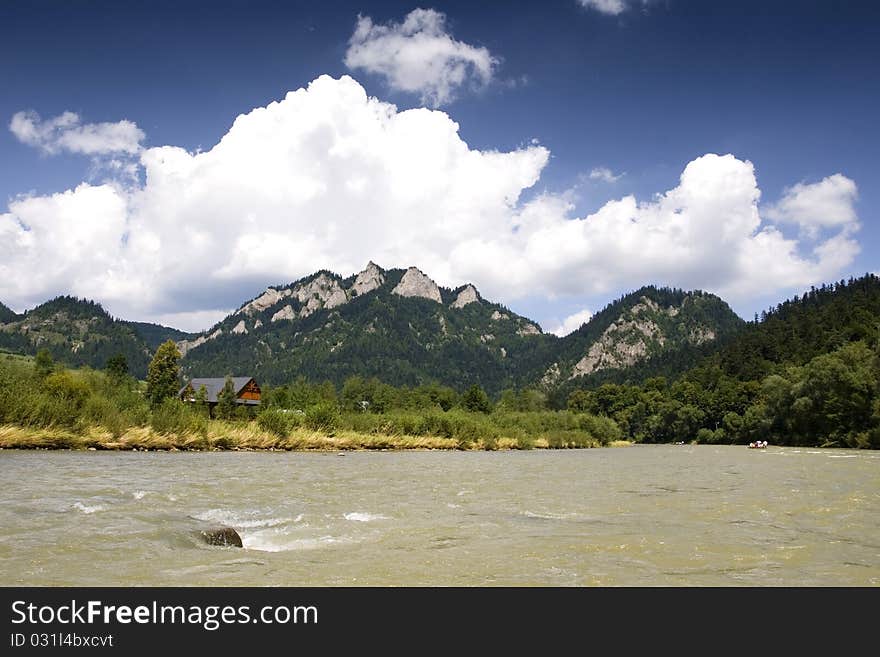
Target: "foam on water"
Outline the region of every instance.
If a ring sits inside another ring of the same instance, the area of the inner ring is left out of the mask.
[[[532,512],[527,510],[520,513],[522,515],[529,518],[552,520],[564,520],[573,518],[576,514],[566,513],[538,512]]]
[[[135,490],[137,491],[133,491],[132,495],[135,500],[140,500],[147,495],[147,491],[139,490]]]
[[[304,514],[300,514],[294,518],[286,517],[274,517],[264,518],[254,517],[258,512],[238,512],[226,509],[211,509],[203,513],[194,515],[195,519],[211,522],[215,522],[230,526],[236,529],[253,529],[274,527],[287,524],[300,522]]]
[[[389,519],[388,517],[380,514],[374,514],[363,512],[353,512],[344,514],[345,519],[350,521],[365,522],[369,522],[377,520],[385,520]]]
[[[357,543],[355,539],[346,536],[338,537],[327,535],[316,537],[294,537],[284,532],[261,531],[241,536],[244,549],[266,552],[278,552],[312,550],[328,547],[335,545]]]
[[[77,501],[71,507],[85,514],[91,514],[96,512],[105,510],[106,506],[100,504],[90,505],[86,505],[81,502]]]

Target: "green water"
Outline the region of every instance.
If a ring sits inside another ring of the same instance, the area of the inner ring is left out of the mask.
[[[880,581],[880,453],[862,451],[665,445],[585,450],[507,452],[249,453],[136,453],[0,451],[0,585],[191,586],[416,586],[876,586]],[[244,549],[202,545],[192,534],[193,527],[205,522],[232,525],[242,536]]]

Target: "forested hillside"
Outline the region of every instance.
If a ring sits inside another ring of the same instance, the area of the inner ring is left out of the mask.
[[[880,448],[880,279],[870,273],[862,277],[812,290],[803,297],[795,297],[768,311],[677,379],[652,378],[639,385],[605,384],[590,390],[577,390],[567,397],[567,406],[614,418],[634,440],[649,442],[697,441],[704,442],[748,442],[765,439],[777,444],[864,447]]]
[[[0,326],[0,346],[14,352],[33,355],[40,349],[46,349],[54,360],[72,367],[85,366],[102,369],[111,357],[121,354],[125,357],[131,374],[141,377],[145,376],[147,365],[151,357],[151,351],[141,337],[126,323],[112,318],[101,305],[92,301],[68,296],[60,296],[27,312]]]
[[[18,317],[16,313],[2,303],[0,303],[0,324],[7,323],[13,321]]]

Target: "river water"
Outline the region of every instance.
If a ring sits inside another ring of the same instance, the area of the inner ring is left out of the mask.
[[[73,586],[867,586],[880,585],[880,453],[826,449],[726,446],[644,446],[620,448],[547,451],[463,452],[432,451],[319,453],[229,452],[192,453],[0,451],[0,585]],[[193,528],[209,523],[228,525],[239,531],[245,548],[207,546],[196,539]]]

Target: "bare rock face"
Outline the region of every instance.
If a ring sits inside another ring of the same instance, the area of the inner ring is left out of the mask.
[[[400,282],[392,291],[393,294],[406,297],[419,297],[429,299],[442,304],[441,292],[435,282],[415,267],[409,267]]]
[[[468,284],[458,295],[454,302],[451,305],[452,308],[462,308],[471,303],[479,303],[479,296],[476,290],[472,285]]]
[[[301,310],[299,316],[305,318],[323,307],[329,309],[343,304],[348,301],[348,297],[338,281],[323,273],[308,283],[298,286],[293,290],[293,294],[304,306]]]
[[[271,322],[275,323],[273,322],[284,320],[290,320],[295,319],[296,315],[292,307],[288,304],[274,314],[271,319]]]
[[[655,341],[661,345],[665,343],[665,337],[661,335],[658,325],[650,320],[625,320],[619,319],[608,327],[599,339],[591,345],[587,353],[574,367],[570,379],[604,369],[616,369],[628,367],[645,357],[648,353],[650,341]]]
[[[244,320],[240,320],[232,330],[231,332],[234,334],[247,334],[248,332]]]
[[[211,334],[206,336],[204,335],[198,337],[194,340],[189,341],[187,340],[180,341],[175,343],[182,357],[189,351],[200,346],[210,340],[216,339],[218,337],[223,333],[222,329],[218,329]]]
[[[249,303],[243,306],[239,311],[249,315],[262,311],[274,305],[280,301],[286,296],[289,296],[289,290],[280,290],[270,287],[261,295]]]
[[[541,335],[541,330],[537,326],[531,323],[526,322],[517,330],[517,334],[521,336],[532,335]]]
[[[284,299],[292,297],[296,298],[303,306],[298,317],[306,317],[322,308],[332,308],[346,303],[349,299],[345,291],[337,281],[323,273],[312,280],[292,288],[269,288],[261,295],[241,308],[237,313],[244,313],[251,316],[274,306]],[[293,317],[286,317],[286,311],[284,315],[274,314],[280,319],[293,319]],[[363,274],[372,270],[368,267]]]
[[[541,384],[547,387],[554,385],[557,383],[562,375],[558,362],[554,362],[546,371],[541,380]]]
[[[689,333],[688,339],[692,344],[699,345],[716,340],[716,332],[710,328],[703,326],[693,328]]]
[[[648,355],[651,343],[662,347],[666,342],[666,337],[662,334],[662,330],[652,318],[664,314],[670,317],[676,317],[681,309],[673,306],[662,308],[650,298],[643,296],[628,312],[622,315],[605,330],[598,340],[591,345],[588,351],[573,367],[570,378],[581,376],[605,369],[619,369],[631,366]],[[700,333],[691,336],[692,341],[714,338],[714,332],[708,331],[706,336]],[[710,332],[712,337],[707,337]]]
[[[503,319],[509,319],[509,316],[496,310],[492,313],[491,318],[494,321],[499,321]]]
[[[383,270],[374,263],[370,261],[365,269],[357,275],[355,281],[349,291],[354,295],[360,296],[376,289],[383,285],[385,281]]]

